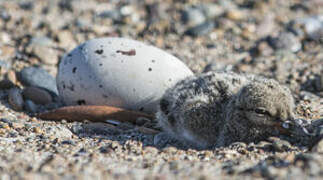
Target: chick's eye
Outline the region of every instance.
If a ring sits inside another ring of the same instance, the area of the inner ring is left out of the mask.
[[[268,115],[269,113],[269,112],[262,108],[258,108],[254,110],[255,112],[256,113],[260,115]]]
[[[200,118],[204,115],[199,111],[198,111],[194,112],[194,113],[197,118]]]

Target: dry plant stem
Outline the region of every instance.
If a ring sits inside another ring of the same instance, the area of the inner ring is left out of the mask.
[[[54,120],[59,121],[63,119],[67,120],[68,121],[79,121],[88,120],[94,122],[104,122],[108,119],[113,119],[117,120],[121,122],[127,122],[135,124],[137,118],[140,117],[145,117],[149,119],[153,119],[153,115],[151,115],[139,112],[126,110],[120,108],[109,106],[86,105],[82,106],[69,106],[56,109],[51,111],[38,114],[35,116],[37,117],[44,120]]]

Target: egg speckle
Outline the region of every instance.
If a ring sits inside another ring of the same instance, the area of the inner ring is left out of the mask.
[[[193,74],[191,70],[177,58],[162,50],[138,41],[122,38],[101,38],[87,41],[74,49],[63,57],[60,63],[57,78],[57,84],[60,96],[66,105],[107,105],[151,113],[155,112],[160,99],[166,90],[180,80]]]

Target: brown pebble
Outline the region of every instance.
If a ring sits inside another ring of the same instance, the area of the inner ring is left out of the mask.
[[[14,84],[16,84],[17,80],[16,74],[15,71],[11,70],[9,70],[6,75],[6,79],[10,81]]]
[[[294,162],[295,158],[295,154],[288,154],[285,158],[286,161],[290,162]]]
[[[0,135],[2,136],[6,134],[6,130],[4,129],[0,129]]]
[[[32,101],[37,104],[41,104],[43,105],[48,104],[52,102],[52,98],[50,94],[47,91],[40,88],[34,87],[28,87],[24,89],[22,93],[24,98]]]
[[[10,126],[7,124],[3,124],[2,128],[6,129],[10,129]]]
[[[12,88],[12,90],[11,88],[9,92],[8,99],[9,103],[14,110],[19,111],[23,110],[24,101],[22,96],[21,94],[21,90],[17,88]]]
[[[166,147],[162,149],[162,152],[169,154],[174,154],[179,150],[175,147]]]
[[[1,56],[6,57],[13,57],[15,54],[16,49],[14,47],[7,45],[5,45],[1,47],[0,48],[1,53],[2,51]]]
[[[310,150],[313,152],[323,153],[323,140],[321,140]]]
[[[12,123],[12,128],[17,129],[22,129],[24,126],[24,124],[20,123]]]
[[[37,118],[35,117],[33,117],[29,119],[31,120],[29,121],[34,122],[38,122]]]
[[[34,127],[33,129],[33,133],[34,132],[37,134],[41,134],[42,132],[42,130],[38,127]]]
[[[231,10],[227,12],[226,15],[227,18],[234,21],[238,21],[244,18],[244,16],[242,12],[238,10]]]

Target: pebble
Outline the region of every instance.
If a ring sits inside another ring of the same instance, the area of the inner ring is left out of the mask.
[[[242,20],[244,17],[244,13],[239,10],[235,9],[236,10],[230,10],[227,12],[226,13],[226,17],[231,20],[236,21]]]
[[[4,124],[3,123],[2,128],[9,130],[10,128],[9,124]]]
[[[212,71],[232,71],[233,69],[233,65],[231,64],[225,64],[214,62],[207,64],[204,68],[203,73],[209,72]]]
[[[214,3],[202,3],[198,5],[197,8],[201,10],[206,18],[209,19],[210,19],[220,16],[222,13],[223,15],[224,9],[218,5]]]
[[[73,35],[70,31],[64,30],[65,31],[61,31],[57,34],[57,38],[59,42],[59,46],[64,48],[64,50],[68,51],[72,49],[77,45],[73,37]]]
[[[32,113],[36,113],[38,109],[37,105],[32,101],[28,99],[27,99],[24,104],[25,109],[29,112]]]
[[[101,18],[107,18],[111,19],[115,21],[121,21],[122,16],[121,15],[120,11],[114,10],[106,10],[101,12],[97,15]]]
[[[302,28],[306,35],[308,39],[317,40],[321,40],[319,39],[323,38],[323,15],[318,15],[316,16],[315,16],[299,19],[296,20],[296,24],[297,24],[299,28]]]
[[[7,79],[13,83],[14,84],[16,84],[17,81],[16,74],[13,70],[9,70],[6,75],[6,79]]]
[[[11,127],[12,125],[12,128],[16,129],[20,129],[25,127],[23,123],[12,123]]]
[[[311,150],[312,152],[323,153],[323,139],[321,139]]]
[[[10,90],[8,95],[8,99],[9,103],[14,110],[19,111],[23,110],[24,102],[23,98],[21,94],[21,90],[17,88],[13,88],[11,89]]]
[[[14,87],[15,85],[13,82],[7,79],[4,79],[0,81],[0,89],[9,89]]]
[[[53,136],[53,139],[58,138],[60,139],[61,138],[63,139],[70,138],[74,135],[73,134],[70,129],[65,126],[61,124],[55,124],[55,126],[48,126],[44,129],[41,130],[45,133],[45,134],[49,136]]]
[[[5,46],[0,46],[0,56],[5,59],[9,59],[14,57],[16,53],[16,49],[14,47],[7,45],[3,45]]]
[[[11,40],[10,34],[9,34],[5,32],[0,32],[0,42],[4,44],[10,44]]]
[[[179,150],[177,148],[170,146],[171,147],[166,147],[162,149],[162,152],[169,154],[174,154]]]
[[[263,21],[261,21],[259,25],[258,25],[256,29],[256,33],[255,34],[259,37],[265,37],[271,34],[275,31],[276,28],[274,19],[274,15],[272,14],[268,14]]]
[[[201,24],[205,22],[206,18],[203,13],[201,9],[194,7],[190,7],[186,9],[182,12],[182,21],[189,26],[195,26]]]
[[[208,21],[204,23],[193,27],[188,29],[185,33],[186,34],[192,36],[199,36],[204,35],[210,32],[214,29],[214,22],[212,21]]]
[[[0,89],[9,89],[14,87],[17,81],[15,72],[13,70],[9,70],[5,75],[4,80],[3,78],[0,82]]]
[[[44,36],[39,36],[41,37],[33,37],[30,42],[30,43],[27,48],[28,49],[30,52],[30,49],[29,49],[28,48],[32,47],[36,45],[40,46],[44,46],[49,47],[54,46],[54,42],[48,37]]]
[[[52,98],[50,94],[44,89],[38,88],[39,87],[35,87],[29,86],[31,87],[24,88],[22,94],[24,98],[24,99],[28,99],[32,101],[37,104],[45,105],[50,103],[52,102]]]
[[[58,52],[51,47],[52,45],[53,47],[53,42],[47,37],[37,37],[32,39],[30,44],[27,48],[27,52],[28,52],[34,55],[40,59],[43,63],[51,65],[56,65],[58,62]]]
[[[10,65],[9,61],[4,60],[0,59],[0,68],[2,72],[2,68],[3,69],[7,70],[11,68],[11,63]]]
[[[42,128],[36,127],[34,127],[33,130],[33,132],[37,133],[35,134],[40,134],[44,132],[40,129]]]
[[[257,52],[260,56],[270,56],[274,51],[272,47],[270,46],[269,45],[266,41],[261,41],[263,42],[259,42],[256,48]]]
[[[58,53],[53,49],[48,47],[40,46],[38,46],[38,45],[34,47],[33,50],[34,55],[38,57],[40,60],[46,64],[52,65],[56,65],[58,62]]]
[[[283,32],[282,34],[281,32],[277,38],[273,38],[270,42],[271,45],[276,49],[284,49],[289,50],[293,52],[295,52],[299,51],[302,47],[302,45],[299,39],[293,34],[289,32]]]
[[[51,76],[48,72],[41,68],[37,67],[26,67],[19,73],[18,78],[25,86],[31,86],[43,88],[57,95],[58,95],[57,87],[56,86],[56,82],[55,78]]]
[[[275,139],[273,142],[273,146],[275,150],[281,152],[289,150],[291,148],[291,144],[287,141],[279,139]]]

